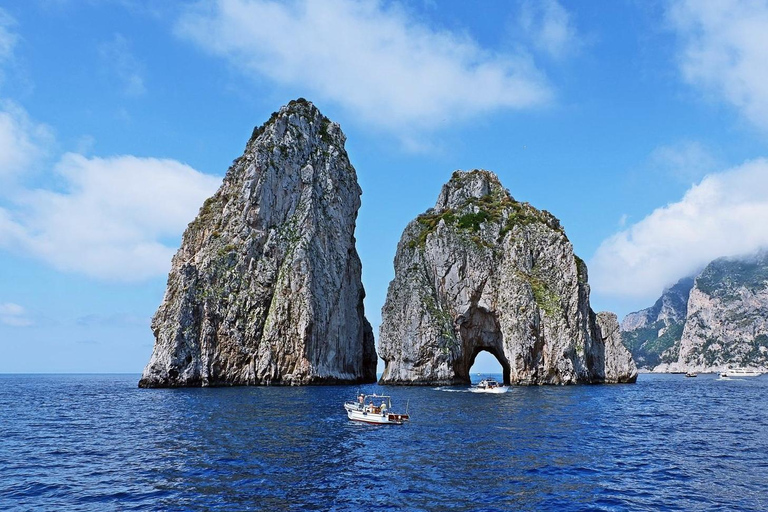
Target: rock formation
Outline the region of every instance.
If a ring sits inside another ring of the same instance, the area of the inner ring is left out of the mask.
[[[678,361],[671,369],[682,371],[721,371],[729,367],[744,366],[768,369],[768,252],[763,252],[752,258],[746,259],[718,259],[709,264],[697,278],[688,302],[688,314],[682,336]]]
[[[479,351],[491,352],[502,365],[505,382],[519,384],[555,384],[613,382],[634,382],[637,372],[629,353],[621,344],[617,317],[610,313],[595,314],[590,307],[586,265],[576,255],[556,217],[513,199],[492,172],[477,170],[469,172],[456,171],[441,192],[435,206],[408,224],[399,243],[395,259],[395,271],[382,312],[379,352],[386,365],[380,384],[469,384],[469,371]]]
[[[265,125],[255,129],[243,155],[231,165],[219,190],[206,201],[183,235],[181,247],[173,258],[164,299],[151,323],[157,342],[139,384],[143,387],[341,383],[375,382],[376,357],[371,327],[364,315],[361,264],[355,248],[354,230],[361,192],[344,148],[345,138],[338,124],[329,121],[310,103],[301,98],[280,109]]]
[[[768,253],[762,252],[751,258],[729,259],[723,258],[713,261],[694,279],[684,279],[665,293],[652,308],[628,315],[622,323],[622,339],[640,364],[656,372],[719,372],[729,367],[742,366],[768,369]],[[658,306],[662,302],[669,305],[666,316]],[[680,307],[680,300],[687,295],[685,308]]]
[[[670,363],[678,360],[680,342],[687,315],[687,306],[690,292],[694,283],[694,277],[685,277],[673,286],[665,290],[662,295],[652,307],[636,312],[628,314],[621,323],[623,343],[630,351],[637,365],[643,368],[651,369],[662,363]]]

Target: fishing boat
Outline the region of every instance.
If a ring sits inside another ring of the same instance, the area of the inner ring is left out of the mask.
[[[410,420],[407,405],[405,413],[396,413],[391,410],[391,397],[377,394],[367,395],[360,393],[355,402],[346,402],[344,406],[350,420],[374,424],[392,424],[401,425]]]
[[[762,372],[745,368],[736,368],[732,369],[729,369],[720,373],[720,378],[729,378],[752,377],[757,377],[763,374]]]

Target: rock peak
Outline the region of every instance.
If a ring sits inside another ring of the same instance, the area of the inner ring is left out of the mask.
[[[447,183],[443,185],[435,207],[438,212],[448,209],[459,209],[472,199],[479,199],[489,195],[501,197],[505,196],[512,199],[509,193],[502,185],[496,174],[487,170],[476,169],[468,171],[456,170]]]
[[[264,138],[275,137],[281,140],[286,133],[299,137],[304,136],[311,142],[316,141],[323,144],[343,147],[346,139],[339,125],[329,119],[311,102],[303,98],[298,98],[281,107],[277,112],[273,112],[269,119],[263,124],[254,128],[250,141],[249,146]],[[288,142],[295,143],[295,137],[291,137]]]

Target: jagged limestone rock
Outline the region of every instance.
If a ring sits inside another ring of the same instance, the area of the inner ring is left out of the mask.
[[[408,224],[399,243],[395,259],[395,271],[382,312],[379,352],[386,364],[380,383],[438,385],[469,383],[469,371],[479,351],[491,352],[502,365],[505,382],[520,384],[565,384],[583,382],[633,382],[638,374],[628,351],[621,345],[618,322],[614,314],[595,315],[590,308],[586,265],[573,254],[573,249],[556,217],[513,199],[492,172],[477,170],[469,172],[457,171],[443,187],[435,207]]]
[[[661,363],[673,363],[679,358],[680,342],[687,316],[687,305],[690,293],[694,283],[694,277],[686,277],[664,291],[662,295],[653,306],[627,315],[622,322],[622,341],[632,354],[633,358],[638,366],[651,370]]]
[[[681,340],[678,362],[662,369],[669,371],[685,371],[716,372],[739,366],[768,370],[768,252],[762,252],[753,257],[738,259],[721,258],[710,263],[697,277],[688,302],[688,314]]]
[[[206,201],[183,235],[181,247],[173,258],[164,299],[151,323],[157,342],[139,384],[143,387],[375,382],[376,357],[371,327],[364,316],[361,265],[355,246],[354,232],[361,191],[344,148],[345,138],[338,124],[330,121],[310,103],[301,98],[280,109],[266,124],[254,130],[243,155],[231,165],[219,190]]]

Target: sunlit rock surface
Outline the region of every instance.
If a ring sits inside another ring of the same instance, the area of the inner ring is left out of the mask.
[[[610,313],[595,314],[590,307],[586,264],[573,254],[573,249],[558,220],[549,213],[513,199],[492,172],[479,170],[468,172],[456,171],[441,191],[435,206],[408,224],[399,243],[395,259],[395,271],[382,312],[379,353],[387,365],[380,382],[386,384],[469,384],[469,371],[479,351],[492,352],[502,365],[505,381],[513,384],[632,383],[638,374],[629,353],[621,343],[617,317]]]
[[[345,383],[375,382],[376,358],[372,330],[364,315],[360,260],[355,248],[354,232],[361,191],[344,147],[346,139],[338,125],[328,120],[314,105],[302,99],[290,102],[254,132],[242,156],[231,165],[218,192],[204,203],[197,217],[185,231],[180,249],[173,259],[165,296],[151,323],[157,342],[139,383],[141,387]]]

